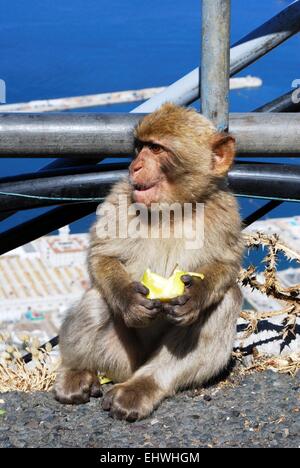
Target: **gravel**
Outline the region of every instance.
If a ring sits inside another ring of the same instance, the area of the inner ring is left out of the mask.
[[[295,448],[300,447],[300,376],[292,377],[267,371],[249,375],[228,386],[222,387],[213,386],[201,391],[194,390],[180,393],[176,397],[166,400],[148,419],[133,423],[113,420],[101,410],[100,401],[95,399],[86,405],[78,406],[63,406],[55,402],[51,394],[43,393],[26,394],[13,392],[0,395],[0,448],[19,447],[92,447],[101,448],[126,447],[169,448],[236,447],[248,448],[261,447]]]

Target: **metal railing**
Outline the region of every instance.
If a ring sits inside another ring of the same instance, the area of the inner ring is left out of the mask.
[[[71,159],[80,159],[81,165],[86,159],[104,157],[128,157],[134,153],[134,143],[133,130],[141,118],[141,114],[79,114],[17,114],[0,114],[0,156],[19,157],[63,157],[67,156]],[[267,154],[275,156],[282,155],[300,156],[300,113],[274,113],[270,116],[264,113],[227,114],[226,119],[229,123],[230,131],[236,138],[238,156]],[[217,112],[217,121],[222,112]],[[209,115],[214,113],[209,110]]]
[[[181,105],[189,105],[201,97],[202,112],[213,121],[220,130],[228,130],[236,136],[239,159],[229,174],[229,185],[237,195],[267,199],[271,200],[245,219],[246,226],[269,212],[284,201],[300,201],[300,166],[269,163],[243,162],[240,157],[300,156],[300,103],[294,102],[292,91],[248,114],[229,114],[229,78],[242,70],[300,31],[300,0],[294,2],[277,15],[230,47],[230,22],[231,0],[202,0],[202,68],[198,67],[160,93],[134,109],[131,114],[40,114],[0,113],[0,157],[58,157],[55,161],[35,173],[0,179],[0,221],[6,219],[17,211],[35,207],[58,206],[49,211],[0,234],[0,255],[31,241],[93,212],[112,184],[125,175],[129,159],[121,163],[96,165],[107,157],[129,157],[133,151],[133,129],[142,115],[153,111],[168,101]]]

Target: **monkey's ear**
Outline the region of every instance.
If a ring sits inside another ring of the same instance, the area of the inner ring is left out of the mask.
[[[218,176],[222,176],[226,174],[230,168],[232,164],[234,159],[236,146],[234,137],[225,133],[219,133],[213,137],[212,147],[213,155],[213,168],[214,174]]]

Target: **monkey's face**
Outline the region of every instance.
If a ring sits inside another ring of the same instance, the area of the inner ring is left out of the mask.
[[[133,189],[133,198],[136,203],[142,203],[149,207],[153,203],[170,202],[172,198],[172,188],[167,176],[163,169],[163,163],[170,159],[170,153],[162,144],[157,141],[148,141],[146,142],[138,140],[136,142],[136,156],[129,167],[130,179]]]
[[[133,200],[138,203],[142,203],[149,207],[153,203],[170,203],[177,202],[184,203],[205,201],[206,197],[217,187],[218,181],[226,175],[233,161],[235,149],[234,139],[228,135],[218,133],[213,125],[205,118],[192,109],[187,109],[170,104],[165,104],[158,110],[142,119],[136,130],[135,158],[129,167],[130,179],[133,190]]]

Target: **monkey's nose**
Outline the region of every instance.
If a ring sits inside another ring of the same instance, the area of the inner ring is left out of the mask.
[[[132,166],[132,172],[135,174],[141,170],[143,166],[141,163],[139,163],[137,164]]]

